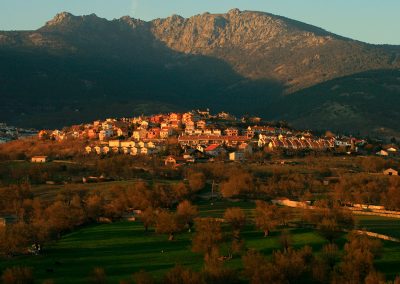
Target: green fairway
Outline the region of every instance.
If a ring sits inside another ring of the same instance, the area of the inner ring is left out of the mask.
[[[397,238],[400,238],[400,219],[383,217],[377,216],[357,216],[356,219],[358,222],[358,228],[363,229],[377,233],[386,235]]]
[[[246,214],[249,218],[253,215],[253,210],[255,207],[255,203],[251,201],[232,201],[221,199],[223,200],[209,201],[211,200],[197,202],[196,205],[198,205],[201,218],[202,217],[211,217],[222,218],[225,210],[230,207],[240,207]]]
[[[86,283],[89,272],[95,267],[103,267],[112,282],[116,283],[121,279],[127,278],[133,273],[142,269],[151,272],[154,276],[159,276],[176,263],[198,268],[201,264],[201,256],[191,253],[189,235],[178,235],[175,241],[168,242],[166,236],[156,235],[152,232],[146,233],[140,223],[119,222],[118,223],[98,225],[85,228],[65,236],[58,242],[47,249],[44,255],[15,258],[1,263],[2,270],[5,266],[20,265],[33,267],[36,278],[41,280],[48,279],[54,279],[56,283]],[[52,273],[45,272],[48,269],[55,269]],[[56,261],[62,263],[57,265]]]
[[[89,272],[95,267],[104,267],[110,281],[116,284],[119,280],[129,278],[131,274],[142,269],[151,272],[152,276],[160,277],[177,263],[188,266],[199,271],[203,263],[202,256],[191,252],[191,235],[187,233],[177,235],[176,241],[168,242],[166,235],[157,235],[152,232],[145,233],[141,223],[118,222],[118,223],[98,225],[87,227],[65,236],[59,241],[48,248],[44,255],[20,257],[1,262],[0,266],[2,270],[6,267],[17,265],[32,267],[38,280],[54,279],[56,283],[83,283],[87,281]],[[279,232],[273,232],[271,237],[263,238],[261,232],[254,231],[249,225],[243,236],[246,240],[246,247],[255,248],[267,254],[279,248]],[[306,244],[310,244],[315,248],[320,248],[325,241],[321,237],[310,231],[298,229],[292,232],[295,246],[300,247]],[[240,259],[238,258],[227,263],[227,267],[240,268]],[[46,272],[47,269],[53,269],[55,272]]]
[[[376,269],[381,272],[386,274],[387,278],[392,280],[396,278],[395,277],[400,275],[400,244],[398,243],[385,241],[384,243],[383,241],[383,249],[381,257],[376,262]]]
[[[41,256],[26,256],[0,261],[0,270],[13,266],[25,266],[33,268],[34,274],[39,283],[47,279],[52,279],[57,283],[87,283],[90,271],[97,267],[104,268],[110,283],[117,283],[121,280],[130,278],[133,273],[142,270],[148,271],[160,280],[167,271],[178,263],[200,271],[203,264],[203,256],[191,252],[191,239],[194,233],[188,233],[178,234],[174,241],[169,242],[166,235],[156,235],[153,230],[145,232],[141,222],[115,222],[117,223],[93,225],[83,228],[66,235],[59,241],[47,246],[46,251]],[[280,249],[280,230],[271,231],[271,236],[264,238],[262,232],[256,230],[252,224],[247,224],[241,236],[245,241],[246,248],[254,248],[271,257],[273,251]],[[229,207],[242,207],[248,216],[253,214],[254,202],[220,200],[215,202],[203,201],[198,203],[201,216],[222,217],[225,209]],[[378,269],[386,274],[391,280],[399,273],[400,261],[400,247],[398,243],[385,242],[382,256],[376,263]],[[312,229],[292,228],[290,232],[293,246],[297,249],[307,245],[311,246],[314,252],[318,253],[327,241]],[[362,217],[359,224],[376,224],[368,229],[378,229],[381,220],[375,220],[370,217]],[[241,257],[236,257],[225,263],[226,266],[235,269],[242,269]],[[398,223],[386,221],[385,225],[399,233]],[[342,247],[345,241],[345,235],[336,242]],[[226,245],[222,245],[222,253],[226,254]]]

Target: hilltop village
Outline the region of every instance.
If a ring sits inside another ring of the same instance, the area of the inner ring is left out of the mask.
[[[337,136],[329,132],[318,136],[309,131],[295,130],[282,123],[268,123],[257,117],[243,117],[239,119],[229,113],[223,112],[214,115],[208,110],[195,110],[183,113],[160,114],[130,118],[98,120],[92,123],[68,127],[61,130],[43,130],[38,133],[39,139],[61,141],[76,139],[86,142],[81,150],[84,155],[97,155],[101,156],[114,155],[129,155],[133,156],[146,155],[158,155],[165,158],[165,164],[176,166],[185,163],[205,161],[218,159],[236,161],[242,161],[258,152],[267,152],[282,151],[289,156],[301,152],[330,152],[351,154],[360,152],[366,144],[366,140],[343,136]],[[398,148],[394,145],[390,145],[378,150],[376,154],[384,156],[397,154]]]

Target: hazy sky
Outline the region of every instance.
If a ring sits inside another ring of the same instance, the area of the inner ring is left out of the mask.
[[[35,29],[41,26],[58,12],[65,11],[78,15],[95,13],[99,16],[111,19],[127,15],[145,20],[168,16],[172,14],[178,14],[186,17],[208,11],[214,13],[221,13],[236,7],[242,10],[255,10],[268,12],[288,17],[321,27],[329,31],[345,36],[372,43],[400,44],[400,0],[89,0],[0,0],[0,30],[16,30]]]

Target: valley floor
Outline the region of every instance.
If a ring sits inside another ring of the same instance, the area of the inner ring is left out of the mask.
[[[18,257],[0,262],[0,270],[12,266],[27,266],[33,268],[35,278],[41,282],[47,279],[52,279],[57,283],[87,283],[90,271],[97,267],[103,267],[110,283],[117,283],[123,279],[130,279],[133,273],[144,270],[159,279],[177,263],[198,270],[202,269],[203,257],[191,251],[191,240],[194,233],[185,233],[177,235],[175,240],[171,242],[167,240],[167,235],[156,235],[153,230],[146,232],[141,222],[135,222],[119,222],[108,224],[101,224],[88,226],[66,235],[60,240],[48,246],[43,255]],[[273,231],[269,237],[263,239],[263,234],[255,229],[253,225],[247,225],[242,234],[247,249],[254,248],[266,255],[271,255],[273,251],[280,249],[280,229]],[[386,274],[388,279],[393,279],[399,271],[400,261],[400,247],[397,243],[385,242],[381,258],[376,261],[376,266],[378,270]],[[359,227],[372,231],[395,236],[400,236],[400,229],[398,221],[387,218],[363,216],[357,218]],[[309,244],[318,255],[322,246],[328,242],[312,229],[296,228],[291,228],[290,233],[292,237],[293,246],[297,249]],[[224,211],[227,207],[238,206],[244,209],[248,216],[252,216],[254,206],[253,202],[245,202],[217,201],[212,204],[204,201],[199,204],[200,216],[222,217]],[[239,256],[225,262],[226,267],[242,270],[242,264]],[[336,241],[341,250],[347,237],[343,235]]]

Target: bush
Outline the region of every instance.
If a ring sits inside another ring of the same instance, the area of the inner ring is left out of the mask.
[[[32,269],[27,267],[14,267],[10,268],[7,268],[4,272],[2,276],[2,283],[7,284],[27,284],[34,283],[33,275],[32,273]]]

